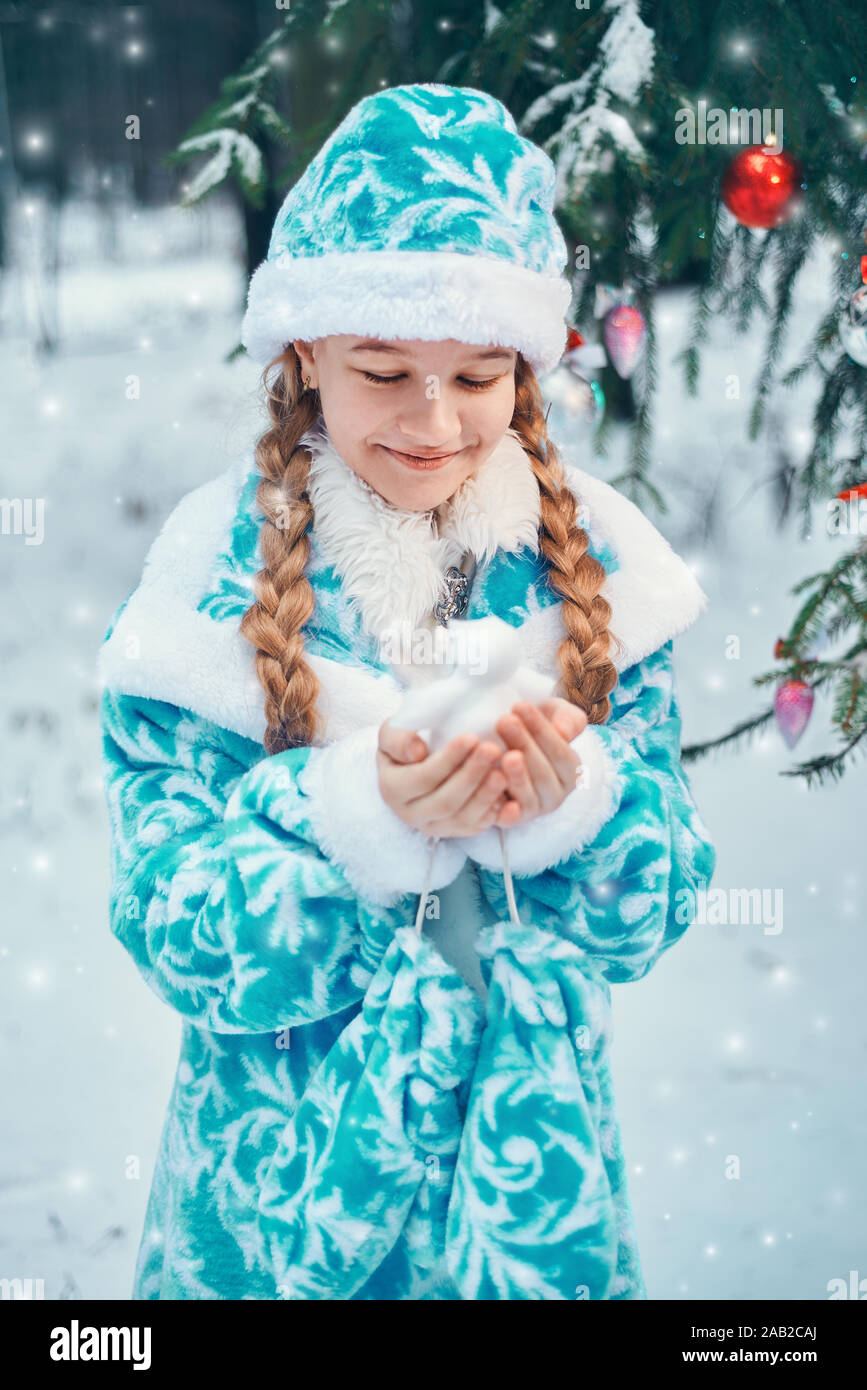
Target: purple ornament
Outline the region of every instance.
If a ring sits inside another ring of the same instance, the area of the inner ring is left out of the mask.
[[[614,306],[605,316],[603,330],[604,341],[611,362],[619,376],[624,379],[631,377],[639,360],[646,334],[646,323],[641,311],[632,305],[620,303]]]
[[[777,725],[788,748],[793,748],[802,735],[810,717],[814,702],[814,692],[808,684],[799,680],[789,680],[780,685],[777,689],[774,700],[774,709]]]

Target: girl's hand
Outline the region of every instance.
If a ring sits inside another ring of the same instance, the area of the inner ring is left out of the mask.
[[[502,805],[506,778],[495,766],[504,751],[492,740],[482,743],[475,734],[462,734],[431,755],[423,740],[412,731],[393,729],[386,720],[380,727],[377,760],[380,792],[386,803],[406,823],[427,835],[445,838],[473,835],[493,824]]]
[[[481,743],[475,734],[463,734],[432,755],[420,737],[411,731],[395,730],[385,721],[380,728],[377,758],[380,790],[386,803],[406,823],[428,835],[446,838],[473,835],[495,824],[506,828],[557,808],[576,785],[581,761],[568,745],[587,725],[586,713],[562,698],[552,697],[535,705],[520,701],[496,723],[496,730],[507,746],[506,753],[493,741]]]
[[[506,778],[506,791],[503,808],[496,823],[504,827],[524,822],[556,809],[578,783],[582,762],[569,745],[588,725],[585,711],[559,697],[552,697],[534,705],[528,702],[518,702],[494,726],[510,751],[503,753],[499,765]]]

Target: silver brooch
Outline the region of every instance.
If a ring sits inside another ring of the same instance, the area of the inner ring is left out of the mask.
[[[456,566],[452,566],[445,572],[445,581],[449,594],[434,605],[433,615],[437,622],[443,626],[447,626],[448,620],[453,617],[460,618],[467,611],[469,590],[469,577]]]

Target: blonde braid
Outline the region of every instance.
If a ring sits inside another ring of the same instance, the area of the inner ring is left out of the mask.
[[[607,573],[603,565],[589,553],[587,531],[578,525],[578,503],[567,482],[557,450],[548,437],[542,398],[535,373],[519,352],[516,373],[516,404],[511,426],[519,436],[530,459],[540,490],[541,509],[539,539],[541,551],[549,562],[548,583],[561,597],[563,620],[568,633],[557,650],[563,697],[585,710],[589,724],[605,724],[610,714],[609,695],[618,681],[617,670],[608,654],[611,641],[621,645],[608,627],[612,607],[600,592]]]
[[[316,705],[320,683],[304,657],[303,627],[315,609],[314,591],[304,572],[311,548],[307,529],[314,515],[307,487],[312,454],[298,442],[316,421],[320,408],[318,391],[303,390],[299,358],[291,344],[266,366],[263,375],[272,424],[256,445],[256,461],[263,476],[257,488],[257,503],[264,517],[259,540],[264,566],[254,578],[256,600],[241,619],[240,632],[256,649],[256,671],[265,692],[266,733],[264,743],[269,754],[316,742],[321,736],[320,720]],[[268,384],[268,373],[275,364],[280,368],[273,386]]]

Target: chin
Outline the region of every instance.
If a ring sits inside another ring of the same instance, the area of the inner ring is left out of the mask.
[[[477,467],[475,452],[471,466],[463,457],[440,469],[430,473],[411,471],[395,461],[395,471],[377,469],[378,481],[371,484],[393,505],[403,510],[420,512],[434,509],[450,499]]]
[[[435,486],[430,483],[406,487],[384,487],[376,489],[387,501],[400,510],[407,511],[425,512],[435,509],[450,498],[460,485],[460,482],[445,486],[440,482]]]
[[[459,476],[450,479],[438,478],[407,485],[397,490],[403,499],[397,504],[406,510],[423,511],[435,509],[449,500],[460,487],[473,470],[462,470]]]

